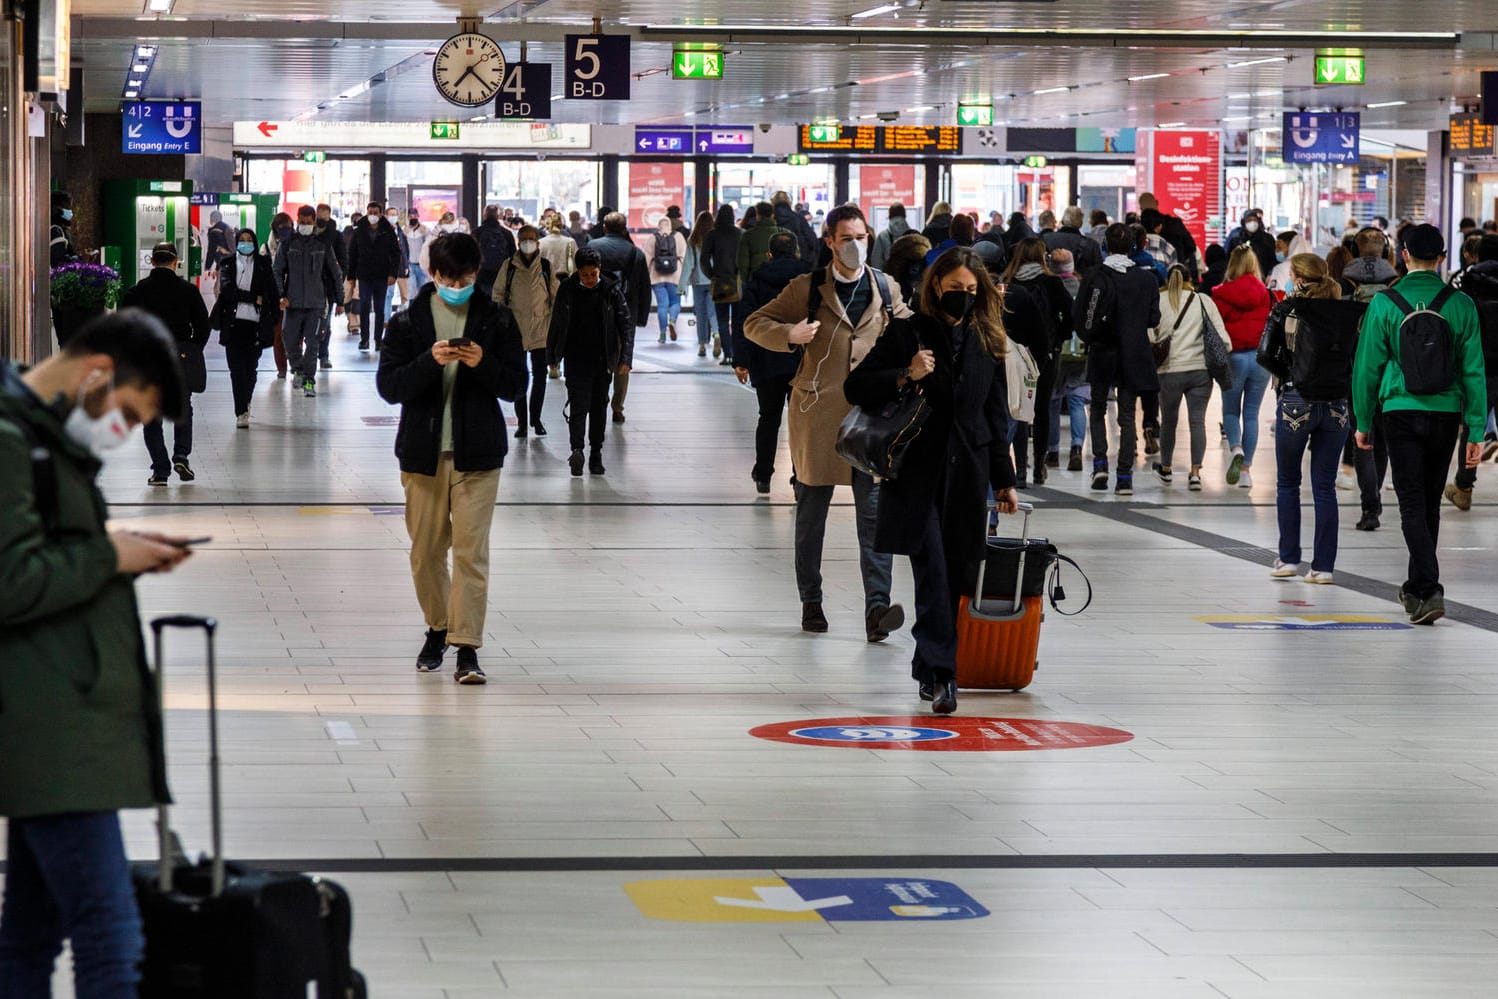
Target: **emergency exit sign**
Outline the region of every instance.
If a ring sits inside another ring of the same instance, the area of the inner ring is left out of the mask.
[[[307,163],[324,163],[326,159],[326,151],[304,151],[303,156],[303,161]]]
[[[841,132],[839,125],[812,125],[808,127],[809,137],[810,143],[831,143],[839,141]]]
[[[958,104],[956,125],[967,127],[975,126],[988,127],[992,126],[994,118],[992,104]]]
[[[1315,85],[1364,85],[1366,78],[1366,57],[1361,49],[1322,49],[1315,52]]]
[[[715,51],[676,50],[673,54],[672,69],[672,79],[707,80],[719,80],[723,77],[724,63],[723,53]]]
[[[458,140],[460,136],[460,124],[456,122],[430,122],[430,138],[434,140]]]

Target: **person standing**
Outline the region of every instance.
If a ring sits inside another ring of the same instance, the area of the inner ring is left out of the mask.
[[[1487,392],[1478,315],[1471,298],[1444,285],[1438,273],[1446,254],[1445,242],[1438,228],[1424,223],[1406,231],[1402,257],[1408,273],[1395,289],[1377,296],[1367,309],[1355,361],[1354,386],[1358,448],[1370,451],[1371,414],[1381,409],[1395,491],[1398,496],[1402,531],[1409,554],[1407,579],[1400,590],[1400,601],[1413,624],[1430,624],[1445,615],[1444,589],[1440,582],[1437,552],[1441,502],[1454,448],[1468,469],[1479,463],[1487,417]],[[1447,358],[1444,366],[1406,346],[1420,341],[1446,348],[1429,352]],[[1413,312],[1423,309],[1439,313],[1440,319],[1426,315],[1411,319]]]
[[[49,253],[50,267],[55,268],[80,260],[72,232],[72,224],[74,215],[72,197],[67,191],[53,191],[51,197],[51,215],[49,233]]]
[[[500,206],[491,204],[485,208],[484,218],[475,234],[482,254],[482,264],[478,276],[478,293],[485,296],[491,295],[494,281],[502,264],[516,253],[516,242],[509,229],[503,223]]]
[[[1223,399],[1223,421],[1231,453],[1226,482],[1246,489],[1252,486],[1251,470],[1259,438],[1259,411],[1269,380],[1269,373],[1260,366],[1256,358],[1256,350],[1275,301],[1262,279],[1256,252],[1250,243],[1242,243],[1231,253],[1224,282],[1213,289],[1212,296],[1223,319],[1225,333],[1230,341],[1232,382]]]
[[[147,661],[134,586],[137,575],[172,571],[192,554],[181,537],[108,530],[106,502],[96,483],[103,456],[121,446],[140,423],[181,417],[185,395],[176,344],[157,320],[138,310],[126,309],[91,322],[59,352],[22,375],[0,361],[0,618],[3,706],[0,715],[0,813],[7,821],[7,866],[0,929],[0,995],[15,999],[50,996],[55,960],[66,940],[71,945],[74,989],[80,999],[124,999],[135,996],[145,945],[118,813],[168,802],[159,696]]]
[[[514,436],[518,439],[526,439],[529,427],[540,438],[548,434],[541,421],[546,393],[548,359],[547,344],[553,308],[560,281],[542,252],[538,229],[528,224],[519,230],[518,253],[502,265],[494,286],[494,299],[511,311],[520,330],[523,346],[530,363],[529,406],[524,392],[516,399],[515,406],[518,426]]]
[[[210,325],[219,331],[229,370],[237,429],[250,428],[250,406],[256,384],[258,364],[264,347],[272,340],[279,315],[279,292],[270,260],[257,252],[256,235],[252,229],[241,229],[236,236],[236,254],[220,262],[217,279],[219,293]]]
[[[297,231],[280,245],[273,265],[277,284],[281,291],[281,308],[283,312],[283,332],[290,368],[300,373],[300,384],[307,398],[315,397],[318,366],[318,347],[329,303],[336,300],[343,278],[334,255],[329,249],[326,242],[315,235],[315,209],[304,204],[298,211]]]
[[[193,441],[193,414],[191,395],[206,390],[207,373],[203,353],[210,337],[209,317],[203,298],[195,287],[177,274],[178,255],[174,244],[162,242],[155,245],[151,254],[152,270],[142,281],[120,296],[120,309],[139,308],[160,320],[176,342],[185,390],[180,406],[175,401],[162,409],[179,414],[173,421],[173,448],[168,454],[161,417],[145,422],[143,435],[151,460],[151,474],[147,485],[163,487],[174,469],[182,482],[192,482],[196,476],[189,462]]]
[[[750,474],[759,495],[768,495],[774,473],[782,419],[790,396],[791,384],[801,360],[801,351],[781,352],[766,350],[747,338],[742,323],[734,333],[735,372],[740,384],[752,384],[758,399],[758,419],[755,437],[756,461]],[[742,313],[750,314],[776,298],[792,280],[813,270],[811,263],[798,257],[799,245],[793,233],[780,231],[771,239],[766,262],[756,268],[743,292]]]
[[[372,336],[375,351],[382,348],[384,324],[384,304],[387,290],[394,286],[401,271],[401,252],[395,229],[385,217],[381,203],[371,200],[364,217],[356,221],[350,242],[349,261],[350,272],[357,282],[360,319],[360,352],[368,352]]]
[[[571,453],[569,459],[570,472],[575,478],[583,475],[585,441],[591,450],[587,463],[591,475],[605,475],[602,453],[606,430],[605,419],[612,376],[627,373],[632,361],[636,325],[617,280],[604,270],[598,250],[592,244],[577,253],[577,272],[562,282],[555,301],[548,339],[548,360],[552,365],[564,364],[568,402]]]
[[[649,278],[656,304],[659,327],[659,342],[676,341],[678,335],[675,324],[681,313],[680,283],[682,279],[682,270],[687,251],[687,238],[672,228],[672,220],[668,217],[661,217],[653,238],[652,251],[648,264]]]
[[[416,664],[419,672],[439,672],[447,646],[457,648],[455,682],[466,685],[484,684],[487,677],[477,661],[477,650],[482,648],[488,601],[490,535],[500,477],[508,447],[501,401],[516,401],[524,395],[526,372],[521,335],[509,310],[474,292],[481,256],[477,242],[469,235],[445,234],[430,244],[431,280],[409,307],[393,318],[375,381],[381,398],[402,408],[395,450],[400,462],[413,581],[428,631]]]
[[[590,240],[589,247],[598,253],[602,270],[612,276],[625,300],[631,320],[636,328],[644,326],[648,318],[652,295],[648,265],[644,254],[629,236],[624,214],[612,211],[603,218],[604,235]],[[624,406],[629,386],[629,363],[614,368],[612,407],[613,422],[620,425],[625,422]],[[634,336],[631,331],[628,355],[632,357]]]
[[[690,237],[687,242],[687,254],[682,270],[683,287],[691,291],[695,325],[698,342],[698,357],[706,357],[709,345],[716,343],[719,332],[717,324],[717,311],[711,297],[711,282],[704,265],[702,249],[706,239],[713,229],[713,218],[710,212],[704,211],[698,214]]]
[[[1165,486],[1173,483],[1173,462],[1181,404],[1186,404],[1190,439],[1189,492],[1199,492],[1203,488],[1201,470],[1207,446],[1206,413],[1212,394],[1212,380],[1207,368],[1203,335],[1207,324],[1221,330],[1222,320],[1216,305],[1210,298],[1195,291],[1188,269],[1179,263],[1171,268],[1166,287],[1160,293],[1160,322],[1151,335],[1153,345],[1168,344],[1165,360],[1157,366],[1160,387],[1161,449],[1159,459],[1153,467],[1156,478]]]
[[[879,643],[904,624],[904,609],[891,601],[892,558],[874,547],[880,483],[850,466],[835,453],[838,431],[851,406],[841,391],[848,375],[865,357],[893,320],[911,316],[894,282],[868,266],[869,230],[860,208],[846,203],[828,213],[826,242],[833,255],[833,266],[793,279],[777,297],[748,317],[744,325],[745,336],[761,348],[782,353],[800,351],[801,357],[791,391],[789,428],[795,483],[795,567],[802,608],[802,630],[812,633],[827,632],[829,625],[823,609],[822,560],[828,512],[836,486],[852,486],[865,602],[866,638]]]
[[[851,372],[843,386],[848,402],[871,409],[892,402],[907,383],[918,385],[932,409],[926,424],[908,449],[900,477],[882,483],[874,545],[877,551],[910,556],[917,599],[912,670],[921,699],[931,701],[934,713],[949,714],[957,709],[956,659],[958,602],[973,584],[986,547],[983,524],[988,490],[992,488],[1001,511],[1018,512],[1015,476],[1003,441],[1008,440],[1008,393],[1003,358],[1006,348],[1001,298],[978,254],[958,247],[942,254],[927,273],[918,316],[893,322],[860,365]]]
[[[717,319],[718,335],[714,340],[713,357],[722,356],[721,365],[732,366],[734,320],[739,309],[742,293],[737,264],[738,247],[745,234],[735,225],[734,208],[726,204],[720,206],[711,232],[707,234],[701,250],[702,269],[710,281],[710,293]]]
[[[1498,235],[1489,234],[1480,237],[1477,262],[1453,279],[1452,284],[1473,300],[1478,312],[1484,361],[1487,396],[1486,409],[1490,415],[1498,406]],[[1476,468],[1460,467],[1456,474],[1455,481],[1444,489],[1444,497],[1459,510],[1470,511],[1477,474]],[[1484,443],[1482,455],[1484,461],[1498,451],[1498,445],[1490,436]]]

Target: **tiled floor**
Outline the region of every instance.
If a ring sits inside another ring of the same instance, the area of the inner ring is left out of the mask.
[[[909,630],[876,648],[864,643],[849,497],[833,513],[827,563],[830,635],[802,635],[792,571],[788,467],[764,501],[749,484],[754,397],[689,347],[642,339],[625,428],[611,428],[605,479],[568,477],[558,381],[547,404],[550,438],[520,442],[506,465],[497,512],[484,689],[411,668],[422,634],[406,564],[391,414],[373,392],[373,364],[341,336],[315,401],[262,374],[252,431],[235,431],[222,369],[198,402],[197,483],[148,490],[143,446],[110,462],[104,480],[119,519],[215,539],[182,572],[140,585],[145,613],[202,612],[220,618],[229,849],[235,857],[319,863],[353,891],[356,959],[378,997],[961,997],[1213,999],[1492,997],[1498,974],[1498,667],[1485,612],[1498,611],[1491,486],[1470,515],[1446,511],[1443,559],[1451,599],[1470,611],[1429,630],[1227,631],[1201,618],[1362,615],[1393,623],[1403,557],[1392,493],[1383,531],[1354,533],[1355,496],[1343,493],[1342,587],[1272,582],[1255,558],[1274,541],[1272,436],[1267,431],[1252,492],[1221,483],[1222,448],[1211,442],[1206,493],[1159,487],[1142,469],[1132,505],[1087,493],[1082,474],[1059,473],[1037,493],[1036,527],[1087,568],[1097,599],[1085,616],[1047,619],[1037,683],[1022,694],[964,693],[960,714],[1077,722],[1127,729],[1133,741],[1100,748],[988,754],[791,746],[750,737],[752,727],[800,719],[922,714],[907,674]],[[918,927],[793,915],[797,922],[676,922],[645,917],[623,889],[631,881],[768,877],[938,879],[955,883],[991,915]],[[207,844],[203,684],[196,646],[179,639],[167,665],[175,813],[190,846]],[[150,815],[129,816],[131,853],[152,855]],[[896,588],[910,606],[909,568],[900,560]]]

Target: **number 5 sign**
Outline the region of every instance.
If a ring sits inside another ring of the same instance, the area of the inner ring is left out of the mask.
[[[495,117],[502,120],[545,121],[552,117],[551,102],[551,65],[546,63],[517,63],[511,65],[505,76],[495,104]]]
[[[565,96],[571,99],[604,100],[628,100],[630,96],[630,37],[625,35],[566,35]]]

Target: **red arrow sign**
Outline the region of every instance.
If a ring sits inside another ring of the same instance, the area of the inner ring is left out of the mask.
[[[272,133],[278,130],[279,125],[270,123],[262,120],[257,127],[263,136],[268,138],[272,137]]]

